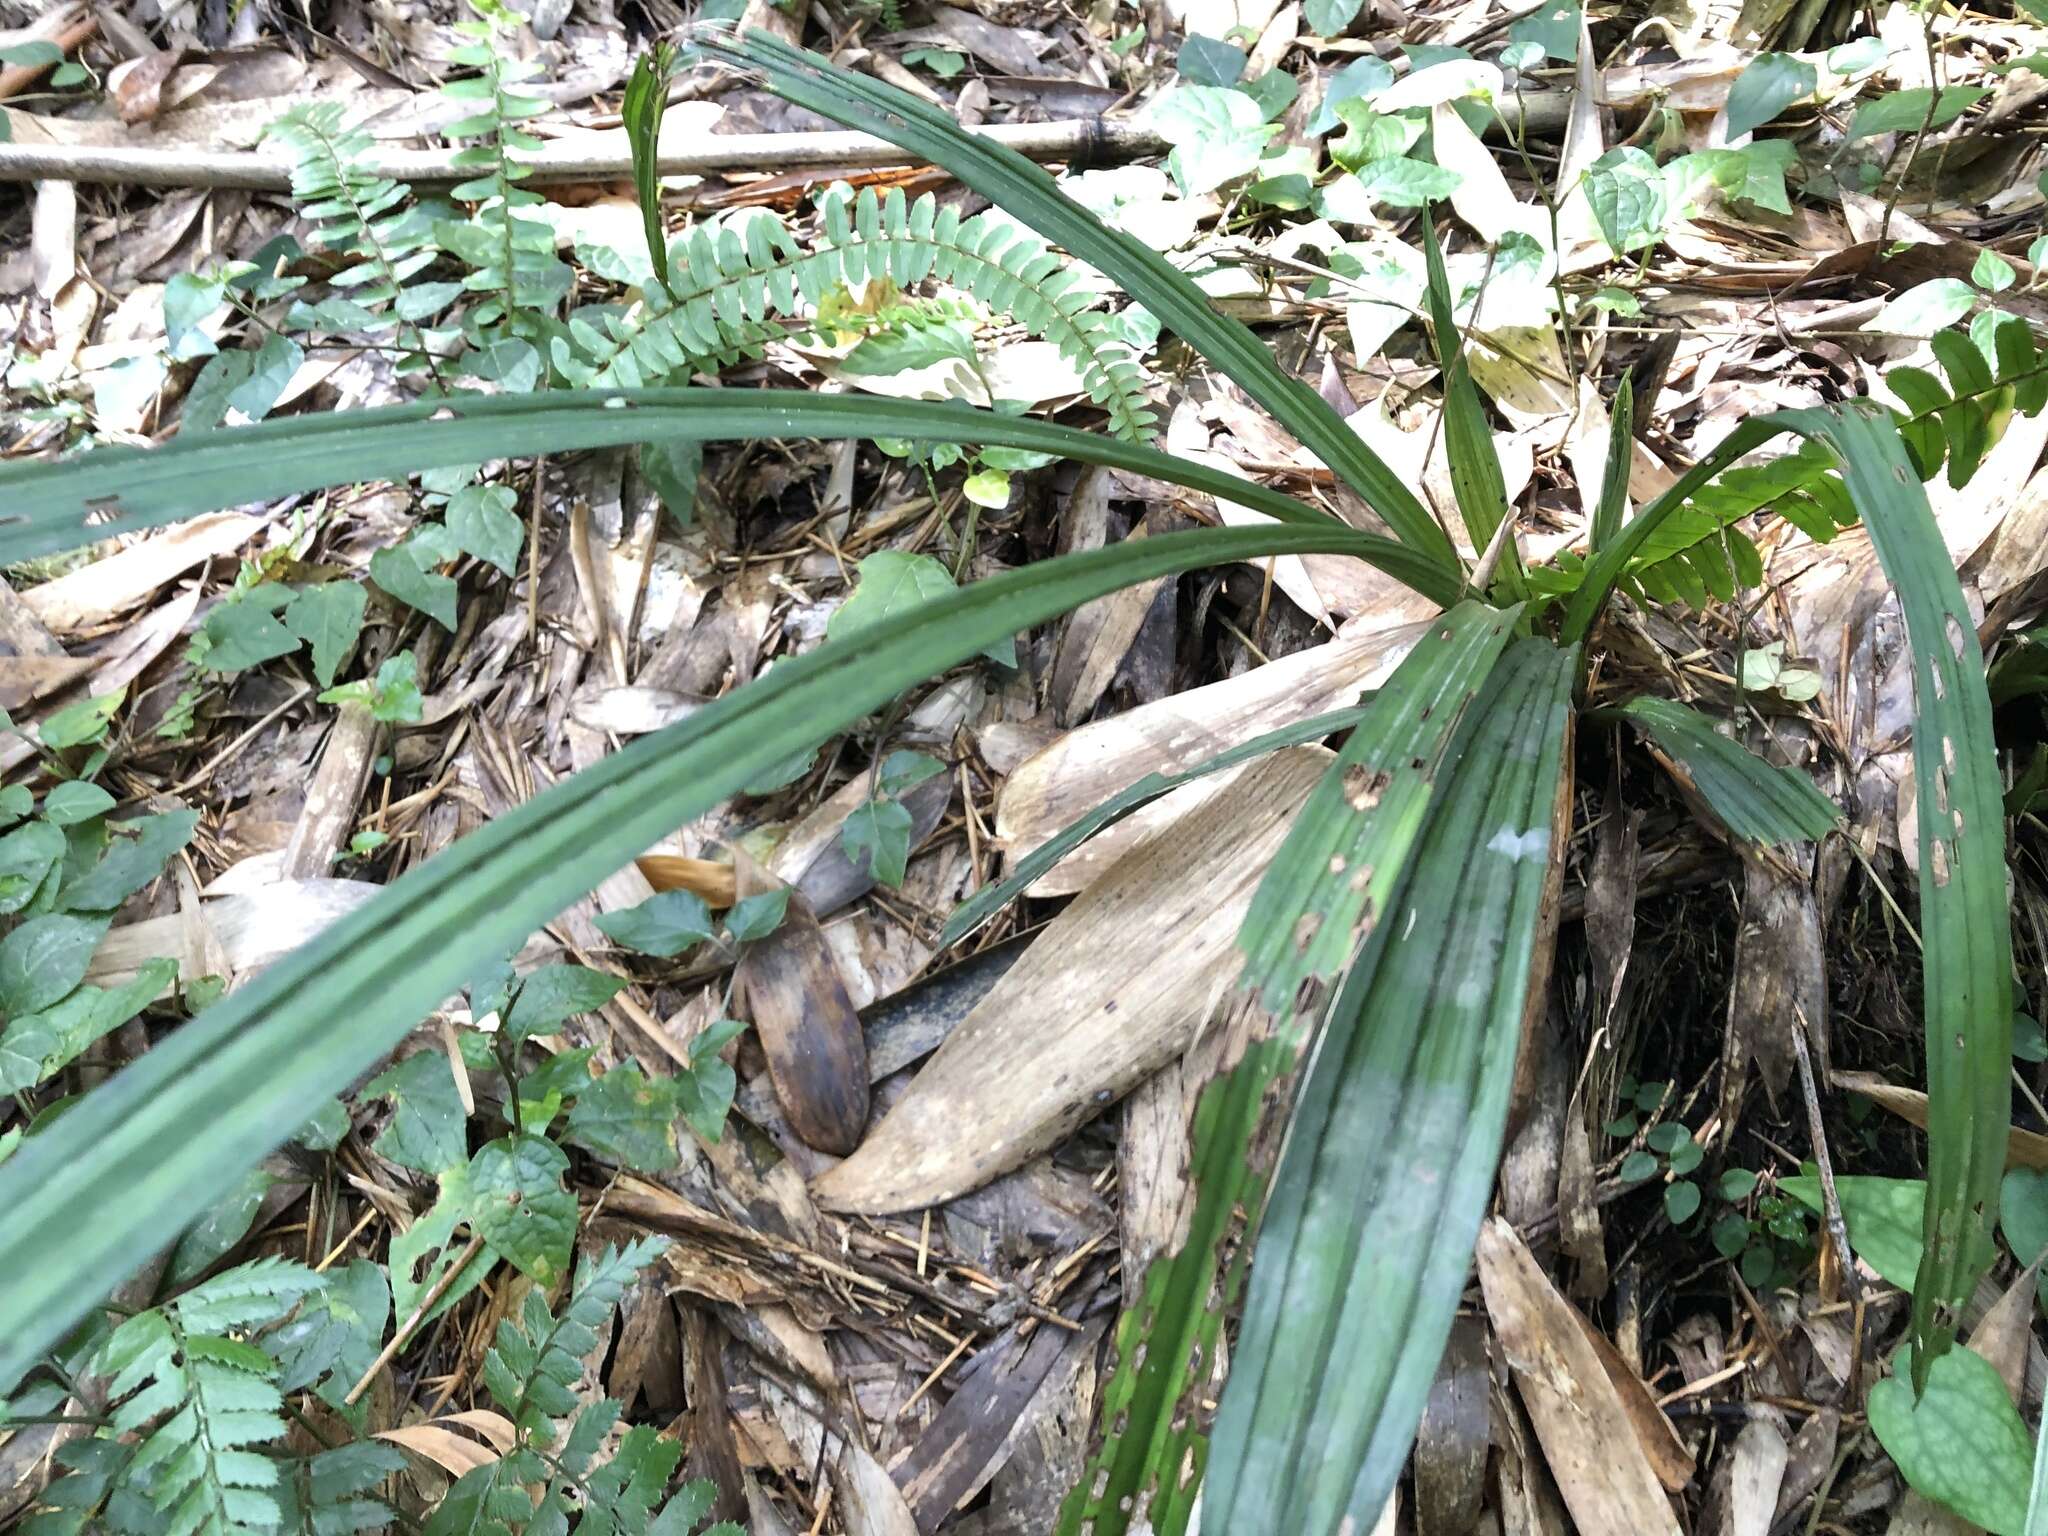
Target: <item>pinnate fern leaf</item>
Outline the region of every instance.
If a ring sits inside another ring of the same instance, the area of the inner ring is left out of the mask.
[[[525,1437],[546,1448],[555,1440],[554,1422],[574,1412],[579,1404],[573,1388],[583,1372],[582,1358],[595,1346],[599,1331],[631,1280],[667,1246],[664,1239],[644,1238],[583,1262],[574,1292],[558,1318],[553,1315],[539,1291],[529,1291],[518,1323],[509,1318],[500,1322],[494,1348],[487,1354],[483,1375],[488,1391]]]
[[[994,210],[966,219],[927,193],[912,203],[899,188],[883,194],[837,186],[821,198],[824,238],[808,251],[774,215],[755,209],[744,218],[698,225],[670,247],[670,289],[650,288],[641,311],[572,316],[567,337],[554,339],[555,366],[572,382],[598,387],[636,387],[759,353],[769,341],[808,329],[807,320],[835,286],[885,278],[903,289],[932,279],[959,289],[1056,346],[1079,373],[1091,398],[1107,412],[1114,435],[1142,441],[1155,420],[1139,363],[1096,306],[1098,293],[1080,269],[1021,226]]]
[[[1806,441],[1796,451],[1759,465],[1729,469],[1702,486],[1662,521],[1629,562],[1618,584],[1635,597],[1702,607],[1709,596],[1729,601],[1737,589],[1760,586],[1764,567],[1757,547],[1737,524],[1754,514],[1775,513],[1820,544],[1859,522],[1833,453],[1819,442]],[[1887,371],[1886,385],[1905,409],[1892,412],[1917,473],[1926,481],[1944,472],[1951,488],[1967,485],[2015,415],[2034,416],[2048,405],[2048,361],[2026,322],[2012,315],[1981,315],[1968,334],[1951,329],[1929,339],[1940,373],[1904,364]],[[1531,580],[1548,594],[1576,591],[1584,571],[1585,560],[1569,553]]]
[[[370,170],[364,162],[374,143],[365,128],[344,124],[342,104],[330,102],[295,107],[271,124],[264,137],[283,146],[289,157],[294,199],[319,244],[357,259],[330,280],[348,298],[321,306],[320,317],[329,324],[347,320],[366,332],[382,329],[401,319],[417,319],[444,304],[456,292],[453,284],[414,284],[410,281],[436,258],[429,224],[408,201],[405,187]]]
[[[272,1258],[231,1270],[166,1306],[138,1314],[120,1325],[100,1352],[99,1370],[110,1378],[113,1430],[137,1443],[118,1480],[141,1494],[164,1516],[163,1536],[228,1536],[276,1530],[282,1520],[279,1463],[262,1449],[285,1434],[277,1363],[258,1345],[228,1334],[274,1321],[324,1282],[305,1267]]]

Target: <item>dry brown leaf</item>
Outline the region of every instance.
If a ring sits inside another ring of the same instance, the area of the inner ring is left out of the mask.
[[[1494,1217],[1482,1228],[1477,1245],[1478,1270],[1489,1316],[1561,1493],[1581,1536],[1679,1536],[1680,1528],[1628,1415],[1586,1333],[1583,1321],[1541,1272],[1525,1244],[1508,1224]]]
[[[132,609],[177,576],[213,558],[239,550],[267,526],[266,520],[235,511],[198,517],[130,545],[109,556],[23,593],[22,600],[55,635],[69,635],[91,630]]]
[[[1635,1437],[1657,1478],[1669,1492],[1680,1492],[1692,1482],[1694,1457],[1679,1438],[1671,1422],[1642,1381],[1611,1342],[1575,1307],[1571,1310],[1588,1342],[1593,1346],[1620,1403],[1635,1430]]]
[[[481,1410],[472,1410],[429,1422],[378,1432],[376,1437],[423,1456],[456,1477],[498,1461],[515,1440],[511,1424],[499,1415]],[[487,1436],[494,1444],[486,1445],[443,1426],[449,1423],[461,1423]],[[496,1420],[488,1430],[478,1419]]]
[[[1109,797],[1154,771],[1170,773],[1187,768],[1246,739],[1307,717],[1355,704],[1361,691],[1377,686],[1407,652],[1422,627],[1417,624],[1378,634],[1339,638],[1223,681],[1173,696],[1079,728],[1024,762],[1005,783],[997,804],[997,832],[1011,858],[1022,856]],[[1083,845],[1033,887],[1034,895],[1072,894],[1146,832],[1123,832],[1121,824]],[[1186,787],[1204,799],[1211,787],[1200,780]]]
[[[1461,1316],[1455,1320],[1419,1423],[1413,1455],[1416,1536],[1460,1536],[1474,1529],[1484,1500],[1486,1471],[1492,1434],[1491,1385],[1484,1324],[1477,1318]]]
[[[740,854],[736,865],[740,899],[781,888],[788,891],[784,921],[770,935],[749,944],[734,974],[735,1003],[753,1025],[762,1045],[777,1098],[793,1130],[808,1145],[821,1151],[849,1153],[859,1144],[870,1106],[865,1042],[858,1016],[812,911],[799,892],[782,886]]]
[[[238,976],[259,967],[300,945],[333,922],[362,906],[382,888],[373,883],[334,878],[273,883],[253,892],[205,901],[202,910],[212,935]],[[148,960],[166,955],[179,961],[182,980],[188,983],[208,973],[205,955],[188,952],[189,923],[181,913],[120,926],[110,931],[93,955],[85,979],[97,986],[112,987],[133,979]]]
[[[1183,1048],[1239,963],[1233,939],[1261,874],[1331,755],[1321,748],[1298,747],[1257,762],[1228,792],[1132,851],[1058,917],[953,1032],[855,1154],[813,1182],[814,1197],[826,1208],[876,1213],[913,1209],[952,1199],[1027,1161],[1123,1095]]]
[[[1832,1085],[1865,1095],[1882,1108],[1925,1130],[1928,1120],[1928,1101],[1925,1093],[1891,1084],[1874,1074],[1838,1070],[1832,1074]],[[2008,1129],[2006,1167],[2048,1171],[2048,1136],[2015,1126]]]
[[[1765,1419],[1754,1419],[1744,1426],[1735,1443],[1731,1465],[1728,1510],[1728,1536],[1768,1536],[1774,1517],[1789,1458],[1787,1444],[1776,1426]]]

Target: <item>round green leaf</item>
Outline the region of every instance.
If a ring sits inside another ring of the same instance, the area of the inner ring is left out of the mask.
[[[1727,1212],[1715,1221],[1710,1230],[1711,1242],[1722,1257],[1731,1259],[1742,1253],[1749,1243],[1751,1232],[1748,1221],[1739,1213]]]
[[[1813,94],[1818,84],[1815,66],[1790,54],[1770,52],[1759,54],[1746,66],[1730,91],[1726,105],[1728,141],[1737,139],[1774,118],[1793,103]]]
[[[1718,1189],[1723,1199],[1732,1203],[1744,1200],[1755,1190],[1758,1181],[1757,1175],[1751,1171],[1739,1168],[1730,1168],[1723,1171],[1718,1182]]]
[[[1907,1480],[1918,1492],[1998,1536],[2019,1536],[2025,1526],[2033,1456],[2032,1439],[2009,1398],[2000,1375],[1989,1362],[1968,1349],[1952,1348],[1932,1362],[1925,1391],[1916,1402],[1911,1384],[1898,1373],[1879,1382],[1869,1392],[1867,1408],[1871,1428]]]

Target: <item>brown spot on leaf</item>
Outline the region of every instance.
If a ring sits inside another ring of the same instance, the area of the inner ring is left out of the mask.
[[[1346,801],[1354,812],[1362,814],[1374,808],[1379,802],[1389,781],[1387,774],[1370,769],[1362,764],[1354,764],[1346,769],[1343,780],[1343,790]]]

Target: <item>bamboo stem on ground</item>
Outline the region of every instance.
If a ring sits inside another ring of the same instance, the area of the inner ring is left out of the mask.
[[[258,152],[18,142],[0,144],[0,182],[58,180],[132,186],[229,188],[279,192],[290,190],[289,166],[281,159]],[[836,130],[798,133],[707,135],[693,147],[662,153],[656,168],[664,176],[832,167],[875,169],[920,164],[920,158],[869,134]],[[1107,165],[1163,153],[1168,146],[1152,128],[1127,119],[1086,118],[1045,123],[989,126],[974,131],[1035,161]],[[518,158],[533,169],[532,183],[621,180],[631,176],[631,154],[622,134],[599,149],[580,144],[545,149]],[[394,181],[416,184],[456,182],[473,173],[454,164],[455,147],[426,150],[383,150],[366,158],[365,167]],[[1536,133],[1555,132],[1564,122],[1569,97],[1561,92],[1523,97],[1529,130]],[[1517,117],[1518,102],[1498,103],[1507,120]]]

